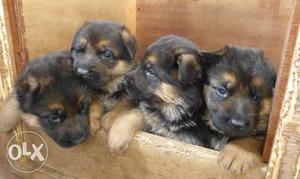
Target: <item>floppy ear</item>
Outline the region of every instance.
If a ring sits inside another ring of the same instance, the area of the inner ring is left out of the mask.
[[[185,53],[187,54],[182,54],[178,56],[177,62],[178,66],[178,78],[181,83],[185,86],[191,85],[195,82],[202,79],[202,65],[200,61],[198,56],[195,54],[189,53]]]
[[[45,88],[49,81],[47,80],[38,79],[38,78],[28,73],[27,73],[19,79],[16,85],[16,92],[17,100],[20,106],[20,108],[23,112],[27,113],[30,112],[31,106],[33,102],[39,95],[44,88]]]
[[[215,50],[211,51],[199,51],[200,62],[201,60],[205,68],[206,69],[217,63],[218,61],[222,59],[222,57],[226,55],[228,52],[230,48],[230,46],[226,45],[226,46],[220,49]]]
[[[0,132],[8,132],[14,128],[17,125],[21,118],[20,115],[19,104],[17,100],[17,97],[15,92],[12,92],[6,99],[2,104],[0,111]]]
[[[128,51],[129,56],[131,59],[132,61],[135,57],[135,56],[137,49],[137,42],[133,35],[131,34],[127,28],[128,27],[122,26],[121,27],[120,35],[126,47],[127,53]]]
[[[85,22],[84,23],[84,24],[80,26],[80,27],[76,32],[74,36],[71,44],[70,51],[73,51],[76,44],[79,39],[78,38],[80,35],[80,33],[82,30],[84,28],[92,22],[87,21]]]
[[[260,52],[262,56],[262,58],[264,61],[263,63],[265,67],[266,67],[268,72],[266,73],[269,75],[270,81],[272,84],[273,88],[275,88],[276,81],[277,79],[277,75],[275,70],[269,60],[268,62],[268,59],[266,59],[263,52],[261,50]]]

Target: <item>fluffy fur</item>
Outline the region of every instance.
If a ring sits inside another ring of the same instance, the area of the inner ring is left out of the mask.
[[[201,112],[203,107],[202,95],[199,91],[195,84],[202,80],[202,66],[198,54],[198,47],[188,40],[178,36],[173,35],[169,35],[161,38],[148,47],[140,65],[134,70],[127,75],[124,82],[129,96],[139,104],[139,108],[144,117],[143,126],[145,131],[189,143],[202,146],[206,146],[205,135],[205,126],[200,119]]]
[[[259,49],[247,48],[243,48],[236,46],[226,46],[225,48],[211,53],[204,52],[200,53],[202,58],[205,62],[206,66],[206,83],[204,87],[204,96],[207,108],[206,114],[202,117],[211,130],[210,135],[210,148],[221,150],[219,161],[225,168],[237,173],[244,172],[256,164],[256,162],[261,160],[256,158],[261,151],[262,147],[261,143],[266,134],[267,125],[272,103],[273,89],[275,85],[276,75],[271,65],[267,61],[263,54]],[[253,145],[257,147],[253,157],[249,151],[246,155],[238,155],[253,147]],[[253,141],[255,139],[256,142],[243,142],[243,140]],[[247,160],[252,157],[258,160]]]
[[[84,86],[79,78],[73,73],[72,66],[72,58],[71,53],[65,52],[56,52],[33,60],[28,63],[20,75],[16,83],[14,91],[5,103],[0,115],[1,117],[0,121],[13,124],[4,130],[7,131],[13,129],[19,120],[22,120],[31,126],[38,127],[47,133],[58,144],[63,147],[70,147],[81,143],[89,136],[89,115],[90,97],[91,93],[89,89]]]
[[[128,112],[135,107],[127,97],[122,82],[126,73],[134,67],[134,60],[137,48],[136,40],[124,25],[108,21],[96,21],[92,22],[88,22],[81,27],[75,35],[74,39],[71,46],[71,50],[74,58],[73,68],[76,74],[81,78],[82,78],[86,85],[93,88],[94,93],[93,97],[98,103],[100,109],[94,108],[94,116],[101,116],[101,126],[105,131],[109,133],[108,138],[108,142],[111,152],[117,152],[121,150],[123,145],[120,141],[129,141],[127,140],[119,139],[118,136],[122,135],[131,138],[132,134],[118,134],[120,125],[118,123],[126,124]],[[99,121],[94,121],[95,126],[99,125]],[[133,111],[131,116],[135,116]],[[135,118],[139,118],[138,114]]]

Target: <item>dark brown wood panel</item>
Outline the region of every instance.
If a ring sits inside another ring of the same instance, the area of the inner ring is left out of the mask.
[[[292,6],[292,0],[245,0],[241,1],[231,0],[226,0],[222,1],[216,0],[205,1],[197,0],[144,0],[142,1],[137,1],[137,36],[141,49],[144,49],[151,43],[161,36],[168,34],[177,34],[188,38],[194,41],[203,49],[210,49],[219,48],[227,44],[236,44],[245,46],[256,47],[263,49],[277,70],[279,67],[281,54],[289,17]]]
[[[300,0],[294,2],[294,8],[293,8],[289,23],[289,27],[286,34],[286,38],[282,56],[282,63],[281,63],[277,79],[277,85],[276,83],[275,93],[274,97],[272,110],[270,118],[268,133],[265,144],[264,153],[263,151],[264,160],[268,162],[272,148],[278,125],[280,122],[281,112],[283,105],[284,96],[287,95],[286,91],[288,83],[288,79],[292,77],[289,76],[291,75],[290,70],[293,65],[293,58],[295,51],[297,35],[300,28]]]

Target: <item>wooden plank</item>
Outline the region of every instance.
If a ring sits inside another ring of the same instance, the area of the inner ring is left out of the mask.
[[[86,21],[95,20],[113,20],[128,25],[130,30],[135,30],[135,11],[134,13],[135,5],[133,0],[91,0],[87,1],[77,0],[54,0],[50,1],[42,0],[24,0],[23,2],[27,44],[30,59],[35,58],[43,54],[60,50],[69,49],[73,37],[78,28]]]
[[[292,11],[293,13],[290,18],[289,23],[289,27],[286,35],[286,39],[285,44],[283,49],[284,49],[282,57],[282,61],[278,75],[277,80],[274,96],[272,110],[269,123],[268,133],[265,144],[263,155],[264,161],[268,161],[271,151],[278,126],[282,109],[284,96],[286,95],[286,89],[288,85],[288,81],[290,73],[290,68],[296,63],[292,61],[294,55],[294,51],[296,44],[297,35],[299,27],[300,22],[300,18],[299,11],[300,11],[299,4],[299,0],[295,0],[294,3],[294,7]]]
[[[11,57],[11,50],[9,44],[9,33],[7,29],[8,23],[6,18],[5,17],[5,11],[4,6],[5,8],[4,1],[2,0],[0,2],[0,102],[4,100],[10,91],[12,90],[14,81],[15,74],[14,63],[13,59]]]
[[[300,1],[298,0],[295,3],[293,18],[291,22],[290,32],[288,39],[286,52],[285,56],[285,60],[290,61],[291,65],[292,63],[288,76],[287,85],[282,104],[278,126],[269,163],[267,174],[267,178],[300,178],[300,127],[299,112],[296,107],[300,104],[300,66],[298,65],[300,61]]]
[[[227,44],[236,44],[246,46],[261,48],[269,58],[276,69],[278,70],[286,31],[292,7],[292,0],[245,0],[241,1],[231,0],[225,0],[221,1],[217,0],[204,1],[194,0],[144,0],[142,1],[137,1],[137,37],[140,43],[141,49],[144,49],[151,43],[161,36],[171,33],[180,35],[189,38],[198,44],[201,48],[208,49],[220,48]]]
[[[25,39],[24,34],[25,32],[24,21],[22,13],[23,12],[22,5],[22,0],[16,0],[10,1],[12,0],[8,0],[6,1],[7,5],[9,22],[12,36],[12,47],[14,51],[14,58],[17,74],[21,71],[23,67],[26,63],[28,59],[28,55],[27,50],[25,43]]]
[[[218,178],[231,178],[263,178],[266,168],[263,163],[261,168],[254,170],[246,176],[234,176],[223,170],[218,166],[216,161],[218,156],[218,152],[196,146],[141,132],[136,136],[133,144],[133,148],[129,149],[123,156],[116,156],[109,153],[106,144],[106,138],[101,132],[96,136],[92,136],[83,144],[68,149],[64,149],[58,146],[42,132],[36,131],[42,135],[47,142],[49,150],[49,154],[46,166],[42,168],[39,172],[32,174],[21,174],[25,178],[38,178],[42,175],[48,178],[109,178],[129,178],[133,179],[150,178]],[[34,143],[34,140],[25,136],[26,141]],[[25,127],[26,131],[29,128]]]

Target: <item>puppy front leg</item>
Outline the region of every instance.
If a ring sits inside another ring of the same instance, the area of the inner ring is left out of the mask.
[[[110,152],[117,154],[120,154],[126,150],[132,144],[135,134],[142,129],[143,123],[143,115],[139,110],[135,108],[121,114],[120,115],[113,124],[109,132],[108,139],[108,145]]]
[[[14,92],[10,94],[2,104],[0,112],[0,132],[8,132],[14,128],[18,123],[20,120],[21,119],[20,114],[19,104],[17,100],[16,94]]]
[[[247,138],[243,139],[236,139],[225,145],[220,154],[218,158],[218,162],[225,170],[229,170],[231,173],[236,174],[241,174],[245,173],[251,169],[260,166],[262,162],[261,151],[262,151],[263,141],[254,139],[252,138]]]
[[[89,114],[90,126],[91,134],[94,135],[95,135],[100,128],[101,127],[100,122],[100,120],[103,114],[103,104],[99,97],[98,99],[97,97],[93,99],[92,100],[90,105]]]
[[[124,112],[131,110],[133,108],[134,108],[133,104],[128,100],[126,99],[122,99],[124,100],[119,101],[113,108],[112,110],[103,115],[102,119],[101,120],[101,128],[107,133],[108,133],[113,124],[119,116],[121,114]]]

